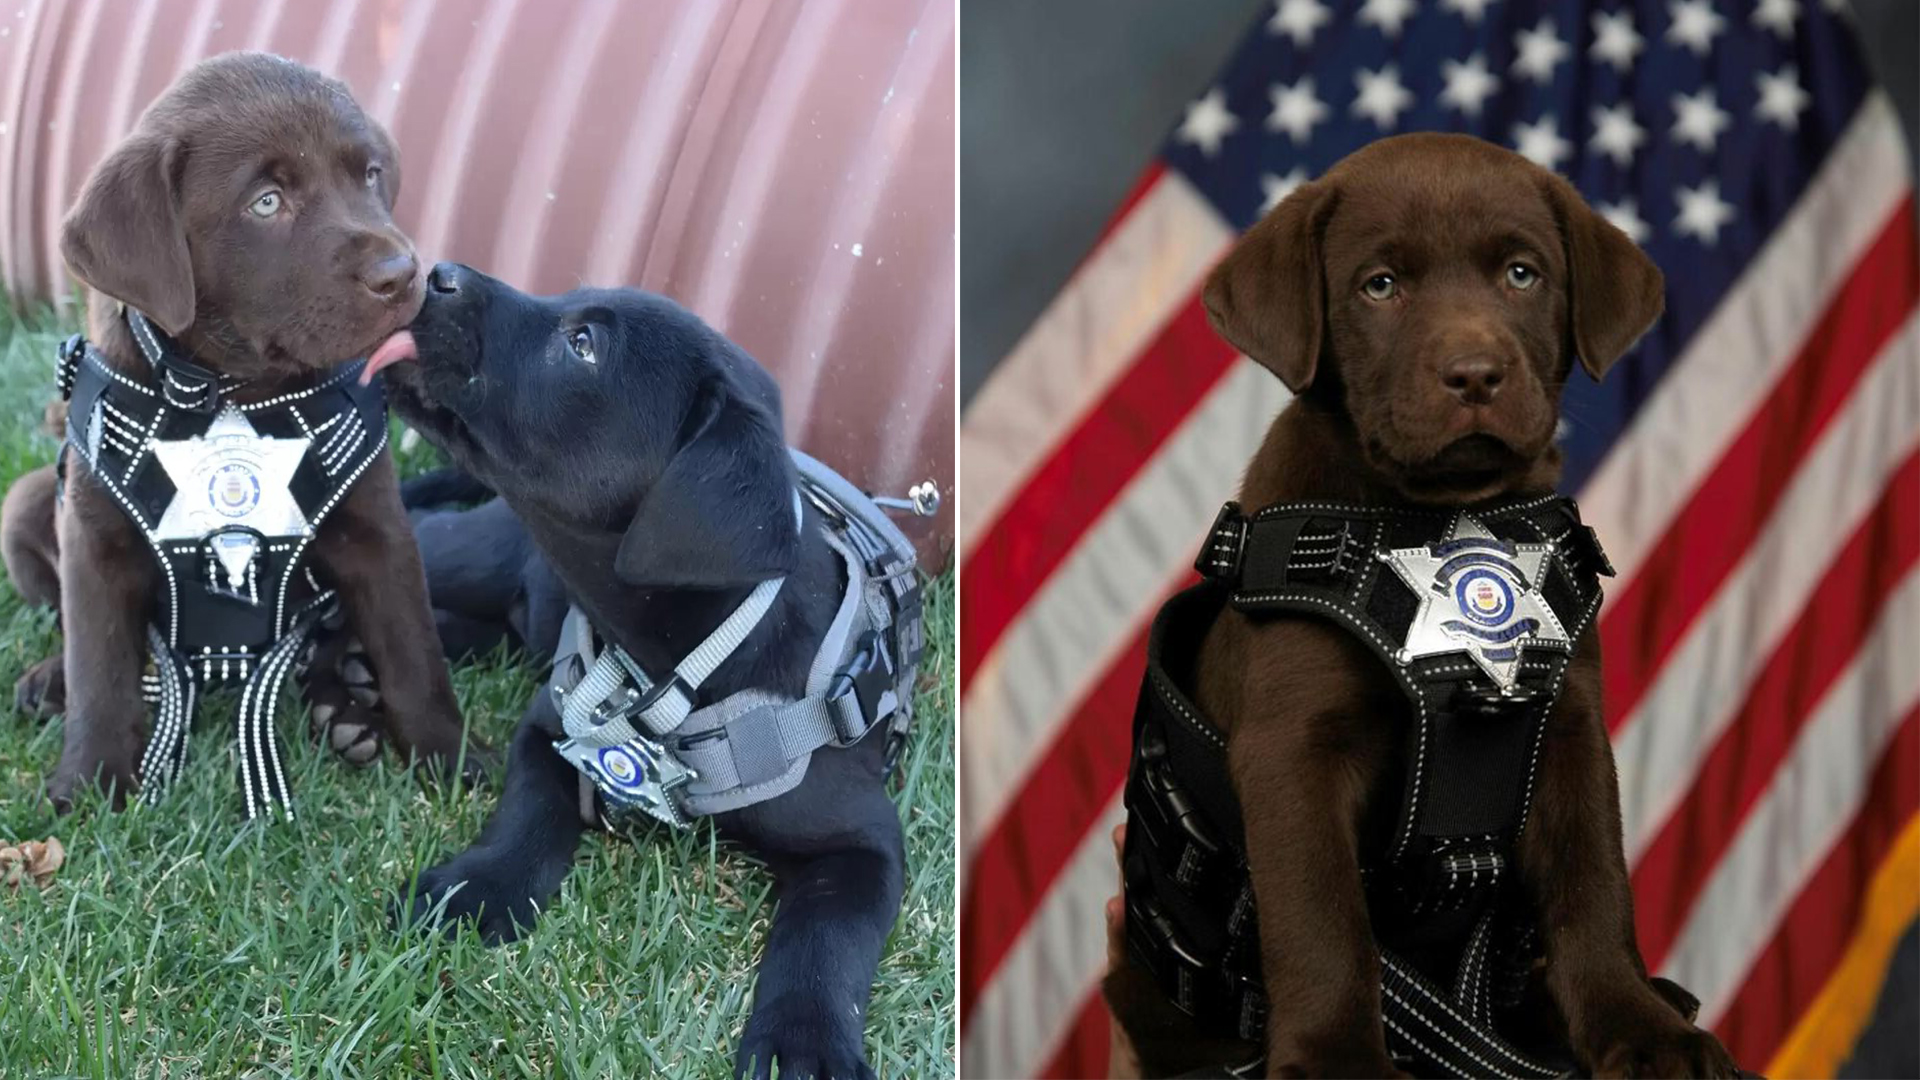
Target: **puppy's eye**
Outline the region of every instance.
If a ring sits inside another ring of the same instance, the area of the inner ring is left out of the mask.
[[[569,350],[578,358],[589,363],[597,363],[592,334],[588,328],[582,327],[568,331],[567,342]]]
[[[1507,279],[1510,285],[1518,290],[1527,290],[1534,286],[1540,277],[1537,271],[1523,263],[1513,263],[1507,269]]]
[[[364,177],[365,185],[370,188],[376,187],[383,172],[381,166],[374,164],[369,164],[366,168]]]
[[[1393,298],[1397,292],[1397,281],[1391,274],[1378,274],[1368,279],[1363,286],[1363,291],[1368,298],[1377,301],[1384,301]]]
[[[248,207],[249,212],[260,218],[270,218],[279,212],[282,206],[282,197],[279,192],[270,190],[261,194]]]

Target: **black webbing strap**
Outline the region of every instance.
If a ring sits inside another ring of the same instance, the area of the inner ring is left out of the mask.
[[[1439,989],[1391,951],[1382,950],[1382,1016],[1390,1052],[1417,1065],[1423,1071],[1433,1070],[1452,1077],[1546,1078],[1568,1075],[1571,1069],[1521,1051],[1494,1032],[1488,1021],[1471,1018],[1463,1004]]]

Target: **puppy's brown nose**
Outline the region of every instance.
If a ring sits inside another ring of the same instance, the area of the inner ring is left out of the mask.
[[[1441,370],[1441,378],[1444,385],[1466,404],[1489,404],[1496,395],[1504,379],[1505,366],[1497,360],[1483,356],[1465,356],[1448,361]]]
[[[401,299],[409,289],[418,271],[418,264],[412,252],[406,251],[383,257],[369,264],[360,275],[360,279],[365,287],[381,299],[391,302]]]

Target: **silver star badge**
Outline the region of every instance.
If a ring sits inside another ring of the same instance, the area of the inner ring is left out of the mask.
[[[259,436],[243,413],[228,407],[217,416],[204,435],[182,440],[154,441],[151,450],[177,490],[151,535],[155,541],[198,540],[228,527],[241,526],[269,537],[302,537],[311,529],[290,489],[291,481],[312,440],[308,438],[271,438]],[[251,545],[222,545],[223,552],[230,549],[243,567]]]
[[[1478,521],[1463,513],[1457,516],[1446,539],[1420,547],[1394,550],[1380,556],[1421,599],[1398,658],[1403,665],[1419,657],[1464,651],[1504,690],[1514,685],[1522,646],[1569,651],[1568,633],[1538,591],[1553,545],[1508,542],[1495,537]]]

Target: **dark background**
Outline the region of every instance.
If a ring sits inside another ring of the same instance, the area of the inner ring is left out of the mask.
[[[1261,0],[965,0],[961,41],[961,390],[963,406],[1066,281],[1192,98],[1208,85],[1242,35],[1270,4]],[[1920,0],[1851,0],[1872,64],[1904,120],[1910,152],[1920,144]]]

